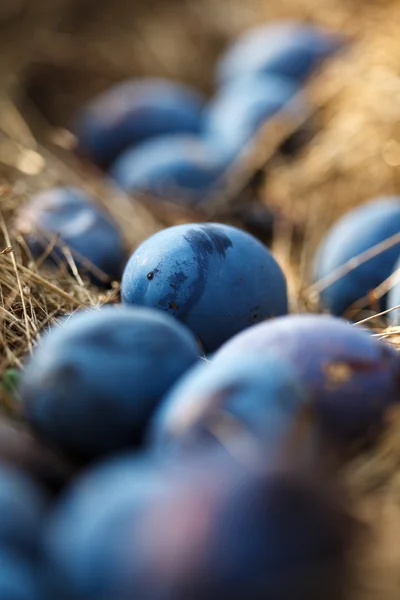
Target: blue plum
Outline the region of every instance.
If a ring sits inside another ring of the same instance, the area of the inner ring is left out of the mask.
[[[242,466],[225,455],[208,454],[186,461],[161,466],[133,459],[128,473],[128,462],[85,476],[62,500],[48,523],[45,548],[55,576],[80,599],[93,600],[100,598],[162,600],[210,600],[273,599],[288,600],[294,597],[309,600],[323,597],[339,599],[338,582],[343,574],[344,557],[350,530],[349,520],[339,507],[331,491],[327,493],[322,483],[310,482],[308,477],[282,468],[265,467],[265,456],[255,468]],[[323,571],[329,568],[332,580],[322,576]]]
[[[94,204],[86,194],[78,189],[69,187],[65,188],[60,188],[51,189],[34,195],[28,204],[24,206],[17,217],[16,228],[23,234],[34,257],[40,257],[54,240],[60,239],[56,243],[49,260],[58,263],[65,259],[61,246],[65,245],[69,248],[78,267],[89,276],[94,283],[101,286],[107,286],[111,282],[120,278],[126,259],[126,251],[122,235],[115,222],[107,214]]]
[[[0,598],[3,600],[45,600],[42,594],[43,590],[39,588],[40,584],[40,579],[38,571],[35,565],[17,555],[7,551],[0,549]]]
[[[236,333],[267,318],[287,313],[286,281],[281,269],[266,247],[248,233],[234,227],[213,223],[180,225],[168,228],[152,236],[140,245],[129,260],[123,275],[121,292],[123,303],[152,307],[170,313],[183,322],[197,335],[207,352],[213,351]]]
[[[364,298],[390,275],[400,254],[400,197],[382,197],[366,203],[349,212],[334,225],[323,240],[317,252],[314,265],[313,280],[321,287],[320,298],[321,305],[336,315],[341,315],[357,301]],[[373,250],[374,246],[384,243],[393,236],[397,236],[378,252]],[[366,260],[361,261],[367,251],[371,251],[370,257]],[[347,269],[347,272],[340,273],[340,268]],[[360,264],[356,264],[359,256]]]
[[[0,550],[16,552],[27,557],[33,557],[38,551],[41,527],[43,523],[47,500],[41,489],[27,476],[18,470],[0,463]]]
[[[393,348],[372,336],[368,331],[354,326],[339,318],[321,315],[298,315],[284,317],[260,325],[240,334],[221,348],[214,358],[214,365],[230,356],[238,358],[244,354],[267,354],[272,352],[275,356],[291,363],[293,370],[297,373],[324,430],[335,439],[345,441],[358,437],[362,438],[376,432],[382,424],[387,410],[400,400],[399,358]]]
[[[179,83],[160,78],[141,78],[121,83],[101,94],[81,109],[74,118],[72,128],[78,139],[78,151],[87,156],[97,164],[104,168],[110,165],[123,150],[152,137],[172,133],[195,133],[200,130],[202,99],[194,90]]]
[[[218,63],[216,73],[218,82],[222,83],[245,76],[249,73],[263,73],[288,77],[299,83],[309,77],[322,61],[338,51],[343,45],[344,41],[342,37],[318,27],[304,23],[292,21],[282,21],[267,24],[244,32],[228,49]]]
[[[225,164],[214,148],[199,137],[185,135],[169,135],[152,139],[124,152],[118,158],[109,171],[111,175],[123,189],[129,192],[142,192],[170,200],[181,200],[191,203],[196,203],[213,190],[223,173]]]
[[[237,356],[228,356],[225,361],[203,362],[189,370],[168,393],[155,414],[150,429],[150,440],[161,450],[168,446],[183,448],[197,446],[204,441],[214,440],[218,441],[243,436],[254,435],[262,440],[271,451],[278,446],[296,430],[296,426],[308,405],[308,396],[304,392],[298,376],[289,362],[267,354],[266,356],[244,355],[238,360]]]
[[[400,305],[400,279],[392,286],[387,295],[387,302],[386,309],[392,309]],[[390,325],[395,326],[400,326],[400,309],[396,309],[388,313],[388,318]],[[394,266],[393,275],[397,277],[398,275],[400,278],[400,258]]]
[[[185,327],[168,315],[142,308],[108,306],[96,311],[85,311],[75,314],[63,324],[46,334],[26,365],[20,388],[22,403],[27,418],[42,436],[71,455],[87,460],[121,449],[140,444],[147,423],[158,402],[181,375],[198,360],[200,352],[195,339]]]
[[[285,107],[287,111],[299,113],[305,109],[304,104],[298,100],[294,101],[293,98],[298,90],[296,85],[289,80],[282,77],[256,75],[234,81],[222,87],[206,108],[204,114],[204,131],[206,138],[220,148],[225,153],[227,162],[236,158],[250,140],[255,136],[262,125],[276,113]]]

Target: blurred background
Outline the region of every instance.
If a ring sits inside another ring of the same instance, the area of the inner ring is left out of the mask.
[[[29,147],[35,146],[32,137],[47,145],[50,138],[48,127],[66,127],[71,116],[84,102],[119,81],[136,76],[164,76],[196,86],[208,96],[214,92],[213,69],[220,54],[243,30],[280,18],[300,19],[328,27],[345,35],[353,42],[346,53],[325,66],[309,85],[316,127],[308,144],[291,161],[276,155],[267,177],[263,179],[262,197],[269,205],[288,210],[307,231],[307,251],[312,251],[322,232],[341,212],[375,195],[392,193],[397,189],[400,158],[400,86],[399,3],[392,0],[373,1],[343,0],[283,0],[277,3],[258,0],[233,0],[216,2],[212,0],[157,0],[139,1],[115,0],[111,3],[100,0],[2,0],[0,10],[0,71],[2,78],[2,94],[0,108],[0,130]],[[0,162],[12,163],[8,146],[0,150]],[[8,163],[5,173],[13,179],[15,171]]]

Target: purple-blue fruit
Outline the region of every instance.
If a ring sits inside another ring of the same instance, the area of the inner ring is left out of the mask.
[[[0,463],[0,550],[10,551],[31,556],[37,552],[39,544],[40,536],[46,505],[46,498],[30,478],[18,470]]]
[[[257,326],[233,339],[220,350],[213,359],[216,368],[218,361],[226,361],[229,356],[240,361],[240,357],[247,354],[268,355],[273,352],[277,359],[291,363],[293,371],[297,374],[324,429],[335,438],[345,440],[375,432],[382,424],[387,410],[400,399],[399,359],[393,348],[375,338],[367,331],[349,324],[345,321],[334,317],[319,315],[299,315],[285,317]]]
[[[393,309],[396,307],[400,306],[400,260],[398,260],[394,266],[393,275],[397,280],[397,282],[394,282],[387,295],[387,300],[386,309]],[[387,314],[390,325],[395,326],[400,326],[400,308],[396,308],[398,309],[393,310]]]
[[[175,382],[199,358],[199,349],[193,336],[185,327],[167,315],[143,308],[121,307],[105,307],[98,311],[77,313],[63,324],[46,334],[26,365],[20,388],[22,403],[26,416],[35,429],[46,439],[72,455],[84,459],[94,459],[101,455],[140,444],[147,424],[157,404]]]
[[[255,437],[262,440],[270,451],[284,442],[295,429],[300,417],[309,404],[307,396],[292,365],[287,361],[275,358],[272,353],[264,356],[250,355],[228,356],[227,359],[209,363],[203,362],[189,370],[168,393],[154,416],[150,428],[150,440],[161,450],[168,446],[185,448],[199,445],[205,441],[227,442],[236,437]]]
[[[77,266],[98,285],[105,286],[120,278],[126,259],[126,251],[122,235],[115,222],[105,212],[95,205],[85,193],[75,188],[53,188],[33,196],[28,204],[22,208],[17,218],[16,227],[24,236],[32,254],[37,259],[54,243],[50,256],[51,263],[66,262],[63,246],[68,248]]]
[[[315,258],[313,278],[320,290],[320,301],[323,306],[335,315],[341,315],[357,301],[365,298],[364,305],[368,305],[368,294],[372,291],[390,275],[400,254],[400,197],[382,197],[374,200],[360,206],[351,211],[334,224],[320,245]],[[373,248],[379,244],[380,248]]]
[[[239,79],[249,73],[261,73],[288,77],[299,83],[305,80],[327,58],[338,51],[343,45],[343,37],[309,24],[292,21],[281,21],[248,30],[231,45],[218,63],[216,73],[219,84],[235,79]]]
[[[95,600],[100,597],[122,600],[141,598],[148,600],[237,600],[292,599],[341,598],[340,587],[350,529],[349,522],[337,504],[331,489],[328,494],[322,484],[290,469],[265,467],[265,455],[259,462],[244,466],[221,454],[205,454],[188,461],[160,466],[133,459],[128,473],[126,458],[122,463],[83,478],[60,503],[48,524],[46,535],[46,550],[55,576],[80,599]]]
[[[78,139],[78,148],[80,153],[88,157],[101,167],[108,167],[122,151],[129,147],[142,142],[152,137],[173,133],[195,133],[200,130],[202,99],[194,90],[179,83],[160,78],[144,78],[124,82],[99,95],[80,110],[74,118],[72,128]]]
[[[44,590],[40,589],[40,579],[38,567],[28,561],[17,554],[11,552],[0,547],[0,596],[1,600],[48,600],[42,595]]]
[[[281,269],[266,247],[248,233],[234,227],[213,223],[180,225],[168,228],[155,234],[139,246],[130,259],[123,274],[121,291],[123,303],[150,307],[170,313],[187,325],[198,337],[207,352],[213,351],[238,332],[265,319],[287,313],[286,281]]]
[[[253,75],[229,83],[222,87],[206,108],[204,114],[204,132],[207,140],[222,150],[228,159],[233,160],[244,148],[249,141],[255,136],[262,125],[276,113],[286,107],[287,113],[304,111],[304,105],[299,101],[295,102],[293,98],[298,90],[297,86],[289,80],[278,76]]]
[[[213,190],[223,173],[224,165],[221,158],[211,144],[207,144],[201,137],[177,135],[156,137],[122,153],[110,169],[110,174],[124,190],[131,193],[140,192],[175,201],[181,200],[191,203],[197,203]]]

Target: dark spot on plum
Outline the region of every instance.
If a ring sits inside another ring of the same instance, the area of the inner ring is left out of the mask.
[[[168,279],[169,283],[170,286],[174,289],[176,289],[180,284],[184,283],[187,278],[187,276],[182,272],[178,272],[171,274]]]
[[[88,342],[96,346],[105,347],[109,347],[111,343],[110,335],[110,331],[100,330],[96,330],[98,331],[93,331],[88,339]]]
[[[215,253],[219,255],[221,258],[225,258],[227,249],[232,246],[232,241],[214,225],[206,225],[198,228],[193,228],[185,237],[185,239],[189,244],[193,250],[196,256],[209,256]]]
[[[155,274],[159,272],[159,270],[160,269],[156,268],[155,269],[147,274],[147,279],[151,281],[152,280],[153,280]]]
[[[248,323],[252,324],[252,323],[256,322],[258,318],[258,314],[253,314],[252,316],[247,319]]]
[[[58,386],[61,382],[65,382],[67,385],[73,381],[75,386],[77,380],[81,377],[81,369],[78,365],[71,363],[65,363],[57,368],[53,369],[46,377],[42,382],[43,389],[47,388],[51,388],[54,386]]]
[[[169,287],[173,289],[168,292],[161,298],[160,297],[159,305],[163,307],[168,306],[168,310],[172,308],[173,310],[178,311],[179,307],[175,302],[177,294],[181,285],[186,281],[187,277],[183,272],[180,271],[173,273],[169,276],[168,281]]]

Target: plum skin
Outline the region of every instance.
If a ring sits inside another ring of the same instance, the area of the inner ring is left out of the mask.
[[[47,507],[47,499],[41,488],[29,477],[19,470],[0,463],[0,548],[24,556],[30,560],[37,555],[39,548],[40,533],[44,518],[45,511]]]
[[[162,452],[168,447],[191,448],[215,440],[214,426],[223,420],[225,434],[233,436],[252,435],[260,439],[271,452],[275,447],[279,447],[294,429],[298,418],[308,404],[309,399],[292,367],[288,361],[277,359],[271,354],[257,356],[253,355],[247,356],[229,356],[226,360],[208,363],[202,362],[192,368],[171,388],[153,416],[149,429],[149,441]]]
[[[317,282],[329,276],[350,260],[389,238],[400,233],[400,197],[381,197],[366,203],[345,214],[340,220],[335,223],[323,240],[317,252],[314,263],[313,281]],[[320,293],[320,301],[322,305],[335,315],[341,315],[354,303],[364,297],[386,279],[391,273],[400,253],[400,241],[369,259],[340,277],[335,282],[329,282]]]
[[[40,587],[40,567],[35,563],[27,560],[16,553],[4,550],[0,547],[0,597],[4,600],[43,600],[44,596],[42,595],[45,590]]]
[[[217,79],[220,84],[245,76],[249,73],[259,73],[283,76],[293,79],[296,83],[301,83],[308,78],[321,62],[339,50],[343,45],[344,39],[340,36],[308,24],[292,21],[280,21],[251,29],[238,38],[227,50],[218,63],[216,73]]]
[[[41,436],[72,456],[82,460],[92,460],[104,454],[140,444],[147,423],[156,405],[169,388],[199,357],[199,349],[195,339],[185,327],[167,315],[144,308],[120,307],[107,306],[97,311],[77,313],[61,325],[47,333],[26,364],[20,388],[23,409],[28,420]]]
[[[96,206],[86,194],[77,188],[68,187],[64,188],[60,187],[41,192],[33,196],[27,205],[23,207],[17,218],[16,229],[24,234],[32,255],[36,258],[40,257],[52,241],[54,237],[58,235],[62,244],[68,246],[78,267],[89,276],[92,282],[106,288],[111,281],[119,280],[126,260],[126,251],[122,235],[116,224],[106,213]],[[59,242],[57,242],[48,260],[52,263],[65,259]],[[102,272],[96,272],[96,268]]]
[[[261,75],[251,75],[238,81],[235,80],[223,86],[205,108],[204,113],[204,135],[208,141],[221,149],[225,153],[227,161],[233,161],[241,152],[267,120],[274,116],[277,112],[284,108],[289,113],[302,113],[305,108],[304,103],[293,99],[298,90],[297,86],[289,80],[282,77]]]
[[[248,233],[234,227],[213,223],[180,225],[168,228],[150,237],[138,247],[129,260],[122,277],[121,294],[123,303],[152,307],[170,313],[187,325],[198,337],[207,352],[213,351],[236,333],[262,320],[287,313],[286,280],[278,264],[265,246]]]
[[[245,353],[258,355],[273,352],[275,356],[289,362],[297,373],[324,430],[337,441],[346,441],[371,434],[382,426],[387,409],[400,401],[399,357],[393,348],[372,336],[368,331],[354,326],[339,318],[320,315],[299,315],[283,317],[257,326],[238,335],[220,349],[213,359],[215,364],[220,360],[227,360],[228,355],[239,359]]]
[[[211,145],[195,136],[171,135],[154,138],[127,150],[120,155],[110,168],[110,174],[124,190],[131,193],[138,192],[150,194],[156,197],[165,198],[171,201],[183,201],[190,204],[196,204],[212,191],[219,178],[223,175],[225,164],[223,160]]]
[[[295,596],[303,599],[320,598],[301,588],[311,571],[310,583],[315,586],[315,578],[321,565],[330,564],[338,568],[336,575],[340,573],[347,530],[334,502],[319,486],[297,473],[269,466],[259,470],[247,469],[223,455],[207,453],[182,462],[161,465],[142,458],[114,459],[113,464],[99,467],[82,478],[61,501],[48,523],[45,538],[45,547],[56,576],[64,577],[64,586],[86,600],[107,597],[123,600],[134,597],[156,600],[163,598],[206,600],[276,597],[285,600]],[[294,578],[293,589],[285,584],[289,572]],[[279,589],[281,595],[271,595]]]
[[[196,133],[200,130],[202,99],[194,90],[179,83],[160,78],[140,78],[121,83],[102,93],[78,111],[73,120],[72,129],[78,139],[78,151],[89,158],[101,168],[106,168],[127,148],[153,137],[174,133]]]

